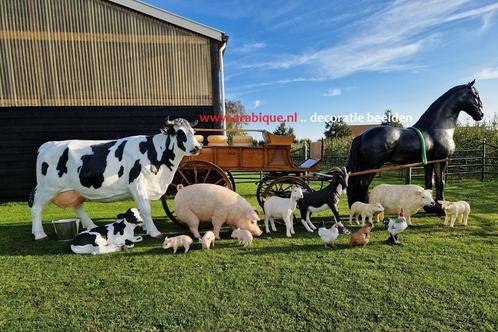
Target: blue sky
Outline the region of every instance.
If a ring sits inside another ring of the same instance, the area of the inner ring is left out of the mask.
[[[298,111],[300,120],[307,119],[314,113],[325,115],[344,115],[349,113],[380,115],[388,108],[405,116],[412,116],[415,122],[433,101],[451,87],[477,78],[476,86],[480,92],[486,116],[498,114],[498,2],[461,0],[425,1],[319,1],[280,1],[238,0],[234,1],[174,0],[170,1],[146,0],[148,3],[223,31],[230,37],[225,56],[226,94],[228,98],[241,101],[249,112],[269,114],[290,114]],[[308,123],[293,123],[298,137],[319,138],[324,130],[324,123]],[[276,125],[254,124],[249,127],[273,129]],[[463,122],[472,122],[463,112],[459,119]]]

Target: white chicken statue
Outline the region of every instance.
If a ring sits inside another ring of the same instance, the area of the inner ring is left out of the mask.
[[[318,233],[321,239],[325,244],[325,247],[329,247],[333,246],[334,241],[337,239],[339,234],[350,234],[350,232],[341,222],[337,222],[328,229],[324,227],[320,227],[318,230]]]
[[[398,245],[402,243],[398,240],[397,235],[405,230],[408,226],[407,222],[404,216],[403,209],[401,209],[398,218],[395,222],[391,220],[391,219],[387,217],[383,220],[386,227],[390,235],[387,241],[390,244]]]

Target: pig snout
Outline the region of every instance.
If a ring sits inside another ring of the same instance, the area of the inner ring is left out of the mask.
[[[263,233],[263,232],[259,227],[257,224],[255,225],[252,226],[254,227],[251,227],[250,231],[253,235],[258,237],[262,235]]]
[[[259,227],[257,224],[258,223],[246,222],[248,223],[243,223],[245,224],[240,226],[243,226],[239,228],[244,229],[245,229],[249,231],[253,236],[261,236],[263,232]]]

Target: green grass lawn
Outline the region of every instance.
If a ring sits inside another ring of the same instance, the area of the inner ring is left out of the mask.
[[[365,248],[350,249],[346,247],[348,236],[340,236],[335,249],[326,249],[316,233],[308,233],[299,225],[293,238],[285,238],[283,225],[277,233],[254,240],[252,249],[244,249],[229,238],[228,229],[212,250],[202,252],[197,243],[188,254],[172,255],[171,251],[164,251],[159,240],[146,239],[127,252],[98,256],[81,256],[70,253],[69,243],[56,241],[50,220],[75,216],[72,211],[49,206],[44,215],[44,227],[51,240],[36,243],[31,236],[30,212],[25,202],[8,202],[0,205],[0,331],[28,330],[97,331],[126,330],[154,331],[159,330],[234,330],[238,331],[267,330],[277,331],[288,330],[464,330],[498,330],[498,286],[497,269],[498,231],[497,222],[498,181],[483,183],[472,180],[449,180],[446,195],[449,200],[468,200],[472,209],[467,228],[458,224],[453,230],[442,225],[442,218],[421,213],[413,218],[414,225],[399,236],[404,245],[394,247],[383,244],[388,236],[382,225],[375,226],[370,244]],[[99,225],[109,222],[119,213],[134,205],[132,201],[109,204],[86,203],[87,211]],[[171,224],[165,217],[159,202],[152,204],[155,224],[167,235],[187,234],[186,230]],[[240,184],[236,190],[256,205],[254,184]],[[340,204],[341,215],[348,215],[345,195]],[[331,213],[320,214],[329,221]]]

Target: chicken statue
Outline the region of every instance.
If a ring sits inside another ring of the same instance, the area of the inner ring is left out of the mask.
[[[387,243],[395,245],[398,245],[402,243],[398,240],[397,235],[405,230],[408,226],[407,222],[404,216],[403,209],[401,209],[398,218],[395,222],[391,220],[391,219],[387,217],[383,220],[386,227],[390,235],[387,241]]]
[[[350,231],[344,227],[344,226],[341,222],[337,222],[328,229],[324,227],[320,227],[318,230],[318,233],[321,239],[325,244],[325,247],[329,247],[333,246],[334,241],[335,241],[340,233],[343,234],[350,234]]]

